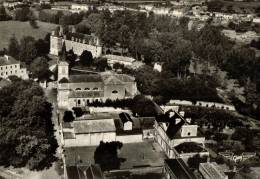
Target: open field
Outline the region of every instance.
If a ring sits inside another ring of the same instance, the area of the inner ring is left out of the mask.
[[[31,36],[35,38],[35,39],[44,38],[46,34],[51,32],[57,25],[53,24],[46,23],[42,22],[38,22],[39,29],[34,29],[30,26],[29,22],[11,21],[1,21],[0,24],[0,49],[7,48],[8,46],[9,40],[12,35],[15,35],[18,40],[22,38],[24,36]]]

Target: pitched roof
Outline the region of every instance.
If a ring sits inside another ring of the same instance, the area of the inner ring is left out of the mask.
[[[99,166],[100,165],[93,165],[89,166],[72,166],[66,167],[66,168],[68,179],[102,179],[104,178],[101,170]]]
[[[97,98],[102,97],[104,96],[103,92],[99,91],[71,91],[69,95],[69,98]]]
[[[195,175],[192,172],[186,165],[183,161],[182,159],[168,159],[164,161],[166,162],[165,163],[173,173],[174,174],[176,178],[185,179],[196,179]]]
[[[104,79],[104,84],[109,85],[123,85],[123,82],[116,77],[114,76],[109,76],[108,78]]]
[[[5,56],[0,56],[0,66],[10,65],[15,64],[19,64],[19,62],[12,57],[11,56],[3,55]]]
[[[115,132],[116,130],[115,126],[114,121],[113,119],[103,119],[101,120],[88,120],[74,121],[74,130],[76,134],[96,133],[107,132]]]
[[[128,113],[123,112],[119,114],[120,120],[121,118],[122,123],[124,123],[129,122],[127,121],[133,122],[133,121]]]
[[[58,82],[61,83],[68,83],[70,81],[68,79],[64,77],[65,78],[63,78]]]
[[[84,74],[80,75],[70,75],[69,80],[71,83],[75,83],[88,82],[102,82],[102,79],[100,75],[98,74]]]

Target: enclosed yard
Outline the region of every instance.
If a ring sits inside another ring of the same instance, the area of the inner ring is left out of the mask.
[[[165,156],[163,152],[159,150],[159,148],[156,143],[150,142],[142,142],[140,143],[124,144],[119,154],[119,158],[125,159],[125,161],[121,163],[120,169],[142,168],[143,167],[152,167],[163,166],[164,164],[164,160]],[[79,161],[84,164],[94,163],[94,154],[96,147],[74,147],[72,148],[65,148],[65,153],[66,163],[68,166],[73,165]]]
[[[54,30],[57,25],[48,23],[40,22],[38,22],[38,24],[39,28],[37,29],[32,28],[29,23],[30,22],[11,21],[0,21],[0,49],[7,48],[8,46],[10,37],[12,37],[12,35],[15,35],[17,39],[21,39],[24,36],[31,36],[35,38],[35,39],[44,38],[46,34],[52,32],[50,31]]]

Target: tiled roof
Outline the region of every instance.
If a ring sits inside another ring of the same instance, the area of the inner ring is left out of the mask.
[[[69,95],[69,98],[96,98],[103,97],[104,95],[102,91],[71,91]]]
[[[0,66],[10,65],[15,64],[19,64],[19,62],[12,57],[10,56],[4,55],[6,56],[0,56]]]
[[[102,82],[102,79],[100,75],[96,74],[84,74],[80,75],[70,75],[69,80],[71,83],[75,83],[88,82]]]
[[[104,84],[109,85],[123,85],[123,82],[116,77],[114,76],[109,76],[108,78],[104,79]]]
[[[93,133],[110,132],[115,132],[116,130],[115,126],[114,121],[113,119],[104,119],[102,120],[88,120],[74,121],[74,130],[76,134],[82,134]]]

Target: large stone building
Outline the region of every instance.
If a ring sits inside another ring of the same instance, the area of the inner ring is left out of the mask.
[[[65,34],[62,27],[61,26],[59,32],[55,31],[53,31],[50,37],[50,53],[51,55],[55,55],[57,56],[61,52],[63,44],[65,44],[67,52],[68,51],[73,49],[74,53],[80,56],[84,50],[91,52],[93,57],[100,57],[102,53],[102,46],[100,45],[100,41],[98,37],[94,35],[87,35],[74,32],[69,32]]]
[[[26,68],[22,68],[21,65],[21,63],[13,58],[13,57],[6,55],[2,56],[0,56],[0,77],[3,78],[8,78],[10,76],[16,76],[23,79],[27,79],[29,78],[28,75]]]
[[[208,152],[204,150],[204,147],[205,137],[201,136],[198,130],[198,126],[196,125],[191,125],[190,123],[190,119],[185,119],[184,116],[183,112],[177,113],[179,112],[170,112],[169,117],[168,114],[167,114],[157,117],[155,121],[155,139],[159,144],[169,158],[188,158],[198,153],[202,155],[208,155]],[[185,143],[188,145],[190,144],[194,145],[195,144],[197,148],[202,149],[198,152],[190,151],[186,153],[180,152],[176,149],[178,148]]]
[[[58,64],[58,106],[64,108],[80,107],[87,106],[87,104],[96,101],[105,101],[108,99],[114,100],[118,99],[133,98],[137,93],[137,88],[135,78],[124,74],[117,74],[110,72],[106,72],[98,74],[87,74],[73,75],[69,75],[69,67],[68,63],[64,61],[60,61]]]

